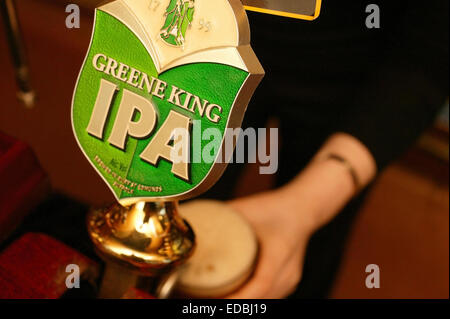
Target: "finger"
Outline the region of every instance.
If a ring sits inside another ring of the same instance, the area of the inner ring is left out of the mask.
[[[229,296],[228,298],[239,299],[251,299],[268,298],[278,271],[281,267],[281,261],[276,258],[277,254],[276,252],[277,246],[271,243],[261,248],[259,259],[254,274],[244,286],[236,292]]]
[[[292,258],[286,265],[282,272],[280,272],[279,277],[274,282],[273,288],[271,290],[270,294],[270,298],[275,299],[285,298],[294,292],[298,285],[300,281],[302,271],[301,270],[302,266],[296,258]]]
[[[267,298],[269,294],[272,284],[273,278],[272,280],[271,275],[267,275],[263,274],[268,271],[263,270],[265,269],[260,270],[259,265],[254,274],[247,283],[236,292],[227,297],[233,299],[260,299]]]

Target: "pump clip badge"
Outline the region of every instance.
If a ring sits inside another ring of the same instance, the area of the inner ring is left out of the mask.
[[[122,205],[127,205],[142,200],[178,200],[192,197],[203,192],[215,183],[227,165],[218,159],[224,146],[225,129],[240,127],[247,104],[264,73],[250,45],[249,25],[240,0],[116,0],[97,8],[90,47],[79,75],[72,102],[72,123],[75,136],[86,157],[108,185]],[[198,154],[207,142],[200,137],[210,127],[221,133],[220,147],[211,151],[214,161],[205,161]],[[193,139],[200,143],[200,147],[194,147]],[[180,130],[186,134],[176,134]]]

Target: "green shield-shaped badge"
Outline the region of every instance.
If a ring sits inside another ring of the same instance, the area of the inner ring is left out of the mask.
[[[72,102],[72,121],[75,137],[87,158],[109,186],[121,204],[126,205],[142,200],[180,200],[200,194],[215,183],[227,164],[219,159],[225,144],[225,129],[239,127],[249,100],[264,73],[249,44],[249,28],[245,12],[239,0],[165,0],[155,1],[116,0],[97,9],[90,47],[79,75]],[[212,160],[205,160],[202,154],[212,141],[204,139],[205,132],[214,132],[214,137],[220,139],[217,148],[211,148]]]

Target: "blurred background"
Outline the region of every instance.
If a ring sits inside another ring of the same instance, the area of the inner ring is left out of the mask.
[[[384,171],[373,188],[354,226],[332,295],[333,298],[449,298],[449,151],[448,146],[449,124],[448,101],[436,122],[407,153]],[[89,44],[93,19],[92,9],[100,1],[71,1],[81,5],[81,29],[67,29],[65,25],[67,1],[58,0],[18,0],[16,5],[30,68],[31,83],[37,95],[36,104],[31,108],[26,108],[18,99],[13,64],[8,50],[4,27],[0,23],[0,97],[0,131],[29,144],[36,155],[38,161],[48,176],[53,189],[89,205],[104,205],[114,201],[112,194],[81,153],[73,136],[70,117],[71,99],[77,76]],[[235,195],[243,195],[263,190],[271,186],[271,177],[258,175],[256,165],[249,165]],[[377,289],[367,289],[364,284],[365,276],[365,266],[372,263],[379,264],[381,272],[381,287]]]

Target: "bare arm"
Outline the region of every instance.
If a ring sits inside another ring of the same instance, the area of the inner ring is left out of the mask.
[[[235,298],[279,298],[284,297],[294,290],[301,277],[304,253],[307,243],[313,232],[332,219],[355,194],[355,185],[348,168],[340,162],[326,157],[331,153],[338,155],[350,163],[354,170],[362,187],[366,186],[373,178],[376,172],[376,167],[374,159],[366,147],[355,138],[347,134],[337,133],[330,137],[320,149],[307,167],[301,172],[288,184],[276,190],[238,199],[230,203],[234,208],[242,213],[252,224],[259,238],[261,247],[260,258],[254,275],[246,285],[230,297]]]

